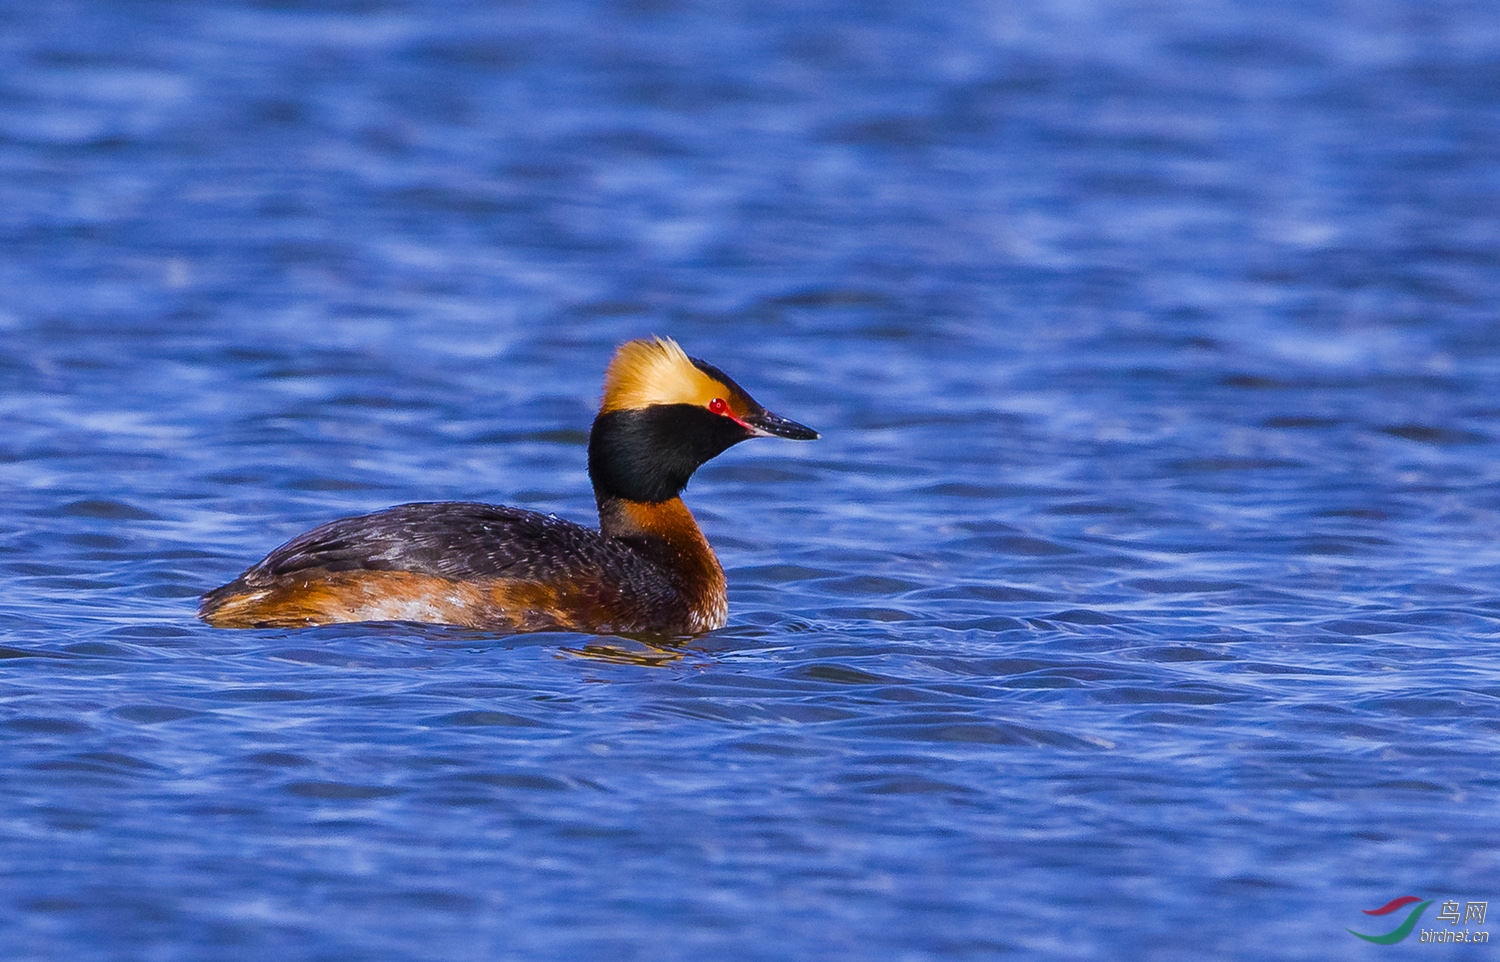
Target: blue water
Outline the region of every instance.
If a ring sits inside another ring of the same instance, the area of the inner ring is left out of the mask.
[[[1500,900],[1500,8],[1488,2],[1034,3],[201,3],[0,4],[0,947],[6,960],[533,960],[1328,959],[1461,952],[1453,947],[1369,947],[1344,931],[1387,932],[1399,917],[1360,914],[1397,897]],[[229,633],[195,622],[195,598],[308,526],[407,500],[488,499],[592,521],[583,447],[608,353],[622,339],[670,334],[824,440],[744,444],[701,470],[686,494],[729,571],[730,626],[684,645],[556,634],[510,637],[406,624]]]

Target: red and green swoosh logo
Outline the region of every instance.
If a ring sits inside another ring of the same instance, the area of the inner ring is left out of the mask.
[[[1398,943],[1408,937],[1416,925],[1423,911],[1431,904],[1432,900],[1423,900],[1416,896],[1407,895],[1397,898],[1376,909],[1364,910],[1364,914],[1375,916],[1388,915],[1412,903],[1418,903],[1399,926],[1390,932],[1382,935],[1368,935],[1347,929],[1352,934],[1371,943],[1386,945]]]

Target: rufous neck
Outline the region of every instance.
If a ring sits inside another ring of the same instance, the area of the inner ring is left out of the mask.
[[[598,501],[601,531],[608,538],[657,537],[675,545],[680,542],[707,543],[691,513],[679,497],[660,502],[639,502],[611,496],[599,496]]]
[[[662,567],[683,594],[687,632],[696,633],[721,627],[727,619],[727,597],[724,573],[718,559],[688,509],[678,497],[660,502],[638,502],[602,495],[598,500],[602,533],[608,538],[623,540]]]

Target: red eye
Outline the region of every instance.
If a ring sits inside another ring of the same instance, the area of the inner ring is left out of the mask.
[[[710,412],[717,415],[727,415],[731,412],[729,406],[725,400],[721,398],[715,398],[707,405]]]

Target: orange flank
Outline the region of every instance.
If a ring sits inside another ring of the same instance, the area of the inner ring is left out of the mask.
[[[467,582],[402,571],[349,571],[341,572],[306,572],[267,588],[236,593],[221,599],[205,599],[201,618],[212,626],[226,628],[276,627],[291,628],[344,622],[397,621],[439,623],[464,627],[518,631],[557,630],[584,631],[607,618],[607,591],[597,584],[574,583],[561,586],[514,580]]]

